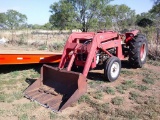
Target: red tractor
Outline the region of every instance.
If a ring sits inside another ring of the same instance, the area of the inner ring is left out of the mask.
[[[119,34],[114,31],[101,31],[97,33],[92,32],[72,33],[69,37],[67,41],[58,67],[57,68],[46,65],[43,65],[41,72],[41,77],[29,87],[25,90],[25,96],[30,99],[38,102],[44,106],[51,109],[55,111],[60,111],[67,107],[72,103],[78,100],[87,90],[87,76],[90,69],[96,68],[99,63],[104,63],[104,78],[109,81],[115,81],[118,77],[120,73],[121,69],[121,61],[128,57],[129,63],[135,68],[141,68],[146,61],[148,50],[148,46],[146,37],[144,35],[140,34],[138,30],[134,30],[123,34]],[[82,73],[76,72],[72,71],[71,72],[72,68],[77,69],[80,67],[84,68]]]

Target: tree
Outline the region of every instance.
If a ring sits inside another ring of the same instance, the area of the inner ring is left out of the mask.
[[[154,23],[158,29],[159,26],[160,28],[160,0],[154,0],[154,5],[150,11],[149,12],[154,16],[152,18],[154,19]]]
[[[72,5],[73,4],[71,4],[65,0],[59,0],[61,1],[57,2],[50,6],[51,11],[50,9],[50,11],[52,14],[49,19],[49,22],[55,27],[61,30],[65,29],[69,28],[67,29],[72,29],[74,26],[75,21],[74,16],[75,18],[76,14]]]
[[[154,1],[154,5],[150,11],[148,12],[152,14],[154,18],[154,22],[158,25],[160,24],[160,0],[152,0]]]
[[[14,10],[9,10],[5,13],[6,15],[6,19],[5,23],[9,30],[10,29],[12,30],[17,29],[23,25],[26,24],[27,17],[26,16],[26,15],[20,13]]]
[[[154,5],[156,5],[160,4],[160,0],[152,0],[154,1]]]
[[[20,13],[14,10],[9,10],[5,13],[6,19],[5,24],[8,30],[9,29],[10,29],[12,33],[12,42],[13,40],[13,34],[14,30],[18,29],[24,26],[26,26],[26,22],[27,18],[26,15]]]
[[[112,27],[112,24],[113,16],[115,16],[115,7],[112,5],[106,5],[108,6],[104,7],[105,8],[101,10],[101,17],[99,19],[99,26],[102,30],[102,27],[108,28]]]
[[[34,24],[30,26],[32,27],[30,28],[35,29],[41,29],[42,26],[38,24]]]
[[[144,28],[148,26],[152,26],[154,22],[152,21],[154,21],[153,16],[152,14],[148,13],[144,13],[146,12],[139,14],[136,16],[137,20],[136,21],[136,25],[141,26],[139,27],[144,27]]]
[[[137,25],[141,27],[153,26],[151,25],[153,25],[153,21],[150,21],[152,20],[145,18],[143,18],[139,21],[138,21]]]
[[[4,28],[5,26],[6,17],[5,13],[0,13],[0,29]]]
[[[60,0],[59,2],[55,3],[50,7],[52,15],[50,17],[50,22],[55,26],[59,28],[63,29],[67,27],[75,28],[79,29],[84,32],[88,31],[89,29],[93,29],[96,27],[98,27],[98,22],[101,15],[101,11],[104,7],[108,5],[108,4],[111,0],[75,0]]]
[[[42,28],[46,30],[51,30],[52,28],[52,24],[51,23],[47,23],[43,25]]]
[[[155,15],[160,16],[160,1],[159,3],[157,2],[152,8],[149,12],[152,13],[157,14]]]
[[[6,18],[5,13],[0,13],[0,23],[5,23]]]
[[[113,1],[111,0],[67,0],[69,1],[73,1],[71,2],[74,7],[74,11],[75,10],[77,14],[77,18],[76,19],[79,24],[79,29],[81,29],[81,31],[85,32],[89,30],[90,29],[96,29],[94,28],[98,27],[98,22],[102,16],[101,12],[104,8],[105,7],[107,6],[110,1]]]
[[[103,11],[102,16],[106,16],[103,18],[106,19],[106,24],[112,24],[112,27],[114,27],[116,31],[117,30],[120,31],[126,28],[126,27],[134,25],[136,19],[134,18],[136,18],[135,15],[135,11],[130,9],[129,7],[123,4],[121,5],[112,5],[114,6],[110,5],[106,6],[104,10]]]

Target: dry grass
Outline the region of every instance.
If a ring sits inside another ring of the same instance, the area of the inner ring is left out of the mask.
[[[19,49],[23,46],[24,49],[25,47],[25,50],[29,50],[31,49],[38,50],[55,51],[60,51],[62,50],[67,39],[70,33],[69,31],[61,31],[63,32],[55,31],[51,31],[35,30],[36,31],[31,30],[29,31],[23,30],[19,31],[16,31],[12,37],[12,34],[8,31],[0,31],[0,38],[5,38],[7,41],[8,39],[7,43],[4,44],[4,46],[9,48],[12,47],[14,48],[12,49]]]

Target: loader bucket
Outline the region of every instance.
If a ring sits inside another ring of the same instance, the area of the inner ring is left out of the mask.
[[[43,106],[49,108],[54,111],[60,111],[71,105],[73,103],[77,101],[87,90],[87,86],[86,77],[84,76],[80,73],[72,72],[73,71],[60,70],[57,68],[46,65],[43,65],[41,69],[41,77],[38,79],[24,91],[25,97],[26,97],[41,104]]]

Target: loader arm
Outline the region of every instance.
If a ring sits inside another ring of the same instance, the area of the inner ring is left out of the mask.
[[[92,63],[96,64],[95,63],[95,57],[97,49],[101,49],[107,52],[103,47],[104,46],[105,48],[118,47],[118,49],[119,49],[121,44],[120,40],[119,40],[117,45],[117,41],[112,41],[114,40],[109,41],[110,39],[117,38],[118,36],[118,34],[116,32],[110,31],[106,34],[107,33],[92,33],[94,32],[88,33],[74,33],[70,35],[68,40],[64,48],[63,54],[61,58],[61,60],[59,64],[59,69],[63,69],[65,66],[66,61],[67,63],[67,58],[69,62],[66,70],[69,71],[70,71],[74,61],[77,55],[81,50],[83,46],[83,41],[86,40],[92,39],[90,45],[88,45],[87,52],[87,57],[85,61],[84,62],[83,66],[84,68],[82,73],[86,78],[87,76]],[[121,52],[119,56],[121,56],[122,53]],[[123,50],[118,50],[118,51],[122,51]],[[108,42],[109,44],[106,43]],[[71,52],[71,56],[70,54]],[[94,66],[96,66],[95,64]]]
[[[116,42],[110,39],[112,39],[117,37],[118,39],[118,37],[117,33],[113,32],[114,31],[110,31],[106,34],[107,33],[97,33],[94,37],[92,41],[91,46],[89,48],[89,53],[87,57],[87,60],[86,60],[83,72],[83,74],[86,78],[87,77],[91,64],[94,59],[94,57],[96,53],[97,49],[100,49],[108,53],[107,54],[109,54],[109,52],[105,50],[107,49],[105,48],[117,47],[117,49],[121,48],[117,46],[120,46],[121,45],[120,41],[117,45],[117,40],[115,45],[114,43]],[[106,44],[109,42],[111,42],[111,44]],[[123,53],[120,53],[120,57],[121,55]],[[103,48],[104,45],[104,50]]]
[[[78,54],[78,50],[80,50],[81,49],[83,45],[80,41],[81,40],[93,39],[95,33],[91,32],[89,33],[74,33],[70,35],[68,41],[67,41],[65,46],[64,49],[61,59],[61,60],[59,64],[59,69],[63,69],[65,66],[66,61],[67,63],[67,59],[69,59],[69,63],[66,70],[69,71],[70,71],[76,56]],[[92,40],[92,44],[90,49],[91,53],[90,51],[87,58],[87,62],[86,60],[84,68],[83,72],[83,75],[86,77],[88,73],[89,69],[95,54],[97,48],[97,44],[95,39],[94,42]],[[71,52],[71,56],[70,54]]]

